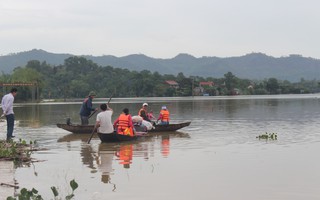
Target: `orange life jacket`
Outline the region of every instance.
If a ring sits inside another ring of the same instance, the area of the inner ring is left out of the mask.
[[[124,131],[128,128],[131,130],[129,130],[130,132],[130,136],[133,136],[133,131],[132,127],[129,127],[129,115],[122,114],[119,116],[118,127],[118,134],[126,135],[128,134]]]
[[[161,122],[162,121],[169,122],[170,118],[169,120],[169,116],[170,114],[168,110],[161,110],[160,112],[162,116]]]
[[[147,111],[142,108],[141,108],[138,113],[139,116],[141,116],[141,112],[144,111],[147,117]]]

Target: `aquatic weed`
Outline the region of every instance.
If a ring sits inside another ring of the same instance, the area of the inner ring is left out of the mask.
[[[259,140],[262,139],[266,139],[266,140],[270,139],[273,140],[277,140],[277,133],[271,133],[265,132],[265,133],[256,137],[257,138],[259,138]]]
[[[37,190],[34,188],[30,189],[32,190],[27,190],[26,188],[22,188],[18,194],[14,197],[10,196],[5,199],[10,200],[44,200],[40,194],[38,194],[38,190]],[[72,190],[72,193],[67,195],[64,199],[67,200],[71,200],[75,195],[74,196],[74,191],[78,188],[78,184],[74,179],[70,181],[70,186]],[[52,185],[51,189],[53,193],[54,197],[55,200],[62,199],[62,197],[59,198],[59,193],[56,187]]]

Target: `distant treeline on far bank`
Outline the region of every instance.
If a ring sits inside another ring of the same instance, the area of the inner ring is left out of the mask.
[[[291,94],[314,93],[319,91],[320,86],[318,80],[304,80],[302,77],[299,82],[293,83],[286,80],[279,80],[275,78],[267,78],[263,80],[258,80],[240,79],[230,72],[226,73],[223,78],[191,76],[187,77],[181,72],[177,75],[163,74],[156,72],[152,73],[148,70],[138,71],[130,71],[126,69],[116,68],[109,66],[99,66],[86,58],[73,56],[66,59],[63,65],[53,66],[49,65],[45,62],[34,60],[28,62],[26,66],[15,68],[12,74],[6,74],[2,73],[0,77],[0,82],[3,89],[0,92],[4,93],[10,91],[9,84],[13,85],[17,83],[30,83],[34,86],[25,85],[17,86],[20,94],[16,97],[23,101],[33,100],[35,96],[40,99],[59,99],[82,98],[88,95],[91,90],[95,91],[98,97],[107,97],[113,94],[113,97],[163,97],[186,96],[200,96],[204,95],[208,96],[233,95],[254,95],[277,94]]]

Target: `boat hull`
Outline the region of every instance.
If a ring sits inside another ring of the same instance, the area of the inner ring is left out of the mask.
[[[115,133],[104,134],[102,133],[98,133],[99,139],[100,137],[101,142],[115,142],[132,141],[137,140],[139,136],[131,136],[123,135]]]
[[[65,124],[57,124],[58,127],[73,133],[76,134],[85,134],[92,133],[93,131],[94,125],[87,125],[69,124],[71,125]],[[188,122],[178,123],[174,124],[164,125],[156,125],[154,126],[155,128],[148,131],[149,132],[172,132],[180,129],[190,125],[191,122],[190,121]]]
[[[180,129],[190,125],[191,122],[190,121],[188,122],[179,123],[175,124],[161,125],[157,125],[153,126],[156,128],[150,130],[149,132],[172,132]]]
[[[61,128],[67,131],[77,134],[83,134],[92,133],[93,131],[94,125],[85,125],[73,124],[67,125],[69,124],[57,124],[57,127]]]

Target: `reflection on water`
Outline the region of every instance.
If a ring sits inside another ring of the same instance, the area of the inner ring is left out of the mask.
[[[144,200],[151,199],[157,200],[164,199],[202,200],[213,199],[225,200],[234,199],[254,200],[259,199],[288,200],[298,200],[302,199],[315,200],[319,198],[320,163],[318,157],[320,138],[320,95],[289,95],[288,96],[218,97],[127,99],[112,99],[113,117],[117,117],[125,106],[133,113],[137,113],[143,102],[147,101],[155,115],[164,103],[170,110],[172,122],[192,121],[190,126],[183,128],[181,132],[165,133],[155,133],[151,137],[128,143],[102,143],[95,134],[90,144],[86,144],[90,134],[75,135],[56,127],[55,123],[64,123],[66,118],[70,117],[73,123],[79,122],[78,112],[80,104],[67,103],[38,105],[20,105],[15,108],[16,117],[19,122],[15,130],[16,137],[28,140],[37,140],[39,145],[49,150],[34,152],[33,157],[46,162],[35,163],[36,176],[32,167],[15,169],[15,175],[20,187],[37,188],[45,199],[52,198],[50,189],[53,185],[68,189],[68,180],[75,179],[80,185],[75,194],[77,199],[108,199],[119,200],[128,198]],[[266,132],[278,134],[278,141],[257,140],[257,136]],[[94,105],[98,106],[103,101],[95,98]],[[93,124],[94,116],[89,123]],[[5,137],[4,133],[0,137]]]
[[[170,152],[170,139],[169,135],[165,135],[161,136],[161,152],[164,157],[168,157]]]
[[[130,168],[130,164],[132,163],[133,151],[133,144],[123,144],[125,145],[120,145],[119,149],[117,150],[115,155],[116,155],[119,161],[119,164],[123,165],[124,168]]]
[[[82,145],[81,148],[80,154],[82,159],[82,163],[86,166],[87,166],[91,169],[97,169],[94,166],[95,157],[95,153],[92,148],[92,146],[88,145]]]
[[[115,169],[112,167],[115,165],[121,166],[125,169],[129,170],[134,163],[134,158],[143,158],[143,160],[148,161],[150,157],[155,157],[155,149],[158,148],[156,143],[160,144],[159,151],[164,158],[169,157],[170,151],[170,138],[191,138],[187,133],[176,131],[177,132],[157,133],[153,133],[151,137],[142,139],[137,141],[130,142],[116,143],[100,143],[98,146],[98,150],[96,151],[93,145],[88,145],[87,142],[89,134],[68,134],[64,136],[59,138],[57,141],[61,143],[66,143],[69,151],[75,148],[70,144],[73,142],[81,141],[80,155],[83,165],[91,169],[91,173],[96,173],[96,168],[101,174],[101,182],[113,185],[113,191],[117,190],[116,189],[116,184],[111,181]],[[94,134],[94,140],[99,140],[99,138]]]
[[[0,200],[2,195],[2,197],[12,196],[13,194],[16,190],[16,188],[11,186],[15,186],[14,173],[14,166],[13,162],[9,161],[0,161],[0,173],[1,171],[0,180]]]
[[[101,182],[106,183],[112,184],[114,186],[113,191],[117,190],[116,189],[116,184],[115,184],[111,182],[111,176],[113,173],[112,163],[116,152],[115,148],[113,144],[109,145],[111,144],[103,143],[105,144],[100,144],[99,147],[97,163],[99,169],[101,174]]]

